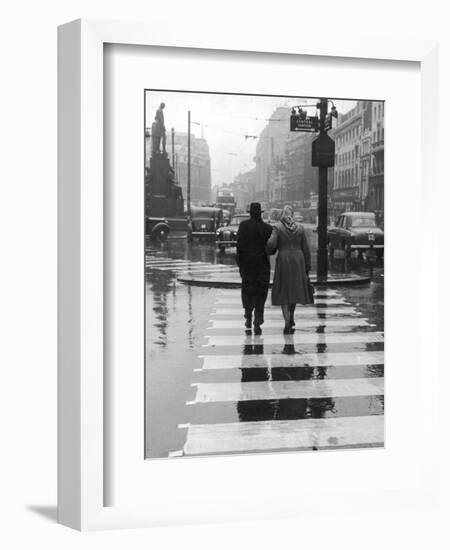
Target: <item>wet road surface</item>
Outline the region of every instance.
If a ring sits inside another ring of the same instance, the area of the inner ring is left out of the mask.
[[[219,274],[235,271],[234,248],[220,254],[212,244],[196,242],[189,246],[184,238],[174,238],[159,246],[147,244],[146,259],[146,458],[195,455],[382,446],[384,441],[384,412],[383,263],[371,257],[345,259],[338,256],[330,264],[331,271],[338,273],[353,272],[372,275],[372,283],[360,286],[317,288],[315,306],[298,306],[296,312],[296,332],[291,335],[283,335],[283,322],[280,308],[271,306],[270,293],[267,301],[262,336],[246,334],[239,289],[198,287],[181,283],[176,278],[185,272]]]

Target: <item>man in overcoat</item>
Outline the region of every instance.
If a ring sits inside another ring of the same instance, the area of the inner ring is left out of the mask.
[[[266,244],[272,232],[272,227],[263,221],[261,215],[261,203],[251,203],[249,211],[250,218],[240,223],[237,235],[237,260],[242,281],[241,293],[245,319],[245,327],[250,330],[253,320],[254,334],[261,334],[261,326],[264,321],[264,308],[270,281],[270,263],[266,251]]]

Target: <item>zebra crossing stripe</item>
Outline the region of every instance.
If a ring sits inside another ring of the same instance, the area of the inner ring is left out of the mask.
[[[344,313],[346,316],[353,315],[361,316],[362,315],[355,307],[347,306],[320,308],[316,308],[312,306],[297,306],[296,311],[296,319],[305,316],[312,316],[319,319],[318,314],[327,316],[332,315],[337,315],[342,316]],[[242,308],[234,307],[218,307],[211,313],[211,318],[214,318],[218,316],[233,316],[238,322],[242,322],[244,312]],[[265,319],[275,318],[279,319],[281,315],[281,310],[279,306],[266,305],[264,315]]]
[[[297,328],[317,328],[322,327],[326,328],[331,327],[353,327],[374,326],[371,322],[370,324],[366,318],[358,317],[338,318],[333,319],[322,319],[310,318],[304,319],[300,318],[295,321]],[[240,323],[235,320],[217,320],[211,320],[212,326],[206,328],[209,330],[229,330],[231,329],[242,332],[243,331],[242,322]],[[263,326],[265,334],[268,328],[273,328],[282,329],[284,326],[284,320],[280,318],[281,319],[272,319],[266,320]]]
[[[189,264],[193,264],[194,262],[190,261],[190,260],[178,259],[168,259],[152,260],[147,258],[146,263],[153,265],[159,265],[163,266],[168,265]],[[211,265],[205,262],[195,262],[196,264]]]
[[[317,290],[315,293],[315,297],[320,298],[332,297],[333,298],[341,297],[343,295],[337,291],[325,290]],[[216,295],[222,298],[229,297],[233,297],[240,296],[240,289],[231,289],[227,290],[219,290]]]
[[[382,445],[384,441],[384,415],[374,415],[373,416],[341,417],[294,420],[284,420],[194,425],[187,426],[187,436],[183,451],[183,455],[201,455],[211,453],[223,453],[279,450],[335,448],[353,445]]]
[[[317,304],[326,305],[350,305],[350,303],[345,300],[341,298],[317,298],[314,302],[310,307]],[[223,306],[234,305],[238,306],[242,309],[242,302],[240,298],[216,298],[215,305]]]
[[[384,378],[380,377],[370,378],[339,379],[321,380],[279,381],[236,382],[224,383],[195,383],[191,385],[197,388],[194,401],[188,404],[219,402],[236,402],[262,400],[299,399],[370,396],[384,394]]]
[[[233,266],[219,265],[215,265],[217,266],[209,266],[205,267],[201,266],[188,266],[188,268],[183,268],[187,271],[192,271],[205,272],[232,272],[237,271],[237,268]]]
[[[163,271],[176,270],[184,272],[194,271],[206,273],[208,272],[215,273],[222,273],[226,272],[229,273],[237,271],[236,268],[223,266],[211,267],[196,266],[184,265],[178,264],[180,265],[164,266],[155,266],[151,265],[147,267]]]
[[[334,333],[328,334],[306,333],[285,335],[281,334],[257,336],[247,335],[233,335],[229,336],[215,335],[206,335],[208,343],[203,345],[203,347],[216,346],[234,346],[255,345],[300,344],[330,344],[375,343],[384,342],[383,332],[363,332],[361,333]]]
[[[379,365],[384,364],[384,351],[378,351],[369,352],[363,351],[356,351],[349,353],[345,352],[337,353],[313,353],[288,355],[280,354],[276,355],[268,354],[228,355],[203,355],[199,357],[204,361],[201,370],[237,369],[246,368],[261,368],[265,369],[285,367],[318,367],[341,366],[368,365]]]

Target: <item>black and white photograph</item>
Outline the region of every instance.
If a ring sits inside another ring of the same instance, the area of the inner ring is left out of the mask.
[[[294,97],[147,89],[144,93],[145,269],[145,459],[241,454],[381,448],[385,441],[384,389],[384,159],[385,101],[360,98]]]

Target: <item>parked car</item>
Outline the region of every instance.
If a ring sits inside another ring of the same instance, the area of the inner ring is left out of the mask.
[[[190,216],[188,219],[187,236],[188,242],[192,242],[196,238],[200,238],[210,240],[214,240],[216,235],[216,230],[223,224],[223,216],[222,209],[215,207],[198,207],[192,206]]]
[[[345,251],[346,257],[350,257],[353,250],[357,250],[361,253],[365,250],[375,250],[378,258],[383,257],[384,247],[384,231],[376,224],[375,214],[372,212],[345,212],[338,217],[334,226],[328,229],[328,249],[331,256],[337,248]]]
[[[221,227],[217,230],[216,235],[216,244],[221,251],[228,247],[232,247],[236,246],[237,234],[238,229],[241,222],[249,218],[249,214],[240,214],[232,217],[230,222],[228,226]]]
[[[170,229],[169,224],[167,219],[147,216],[146,219],[146,234],[153,240],[165,241],[170,233]]]

